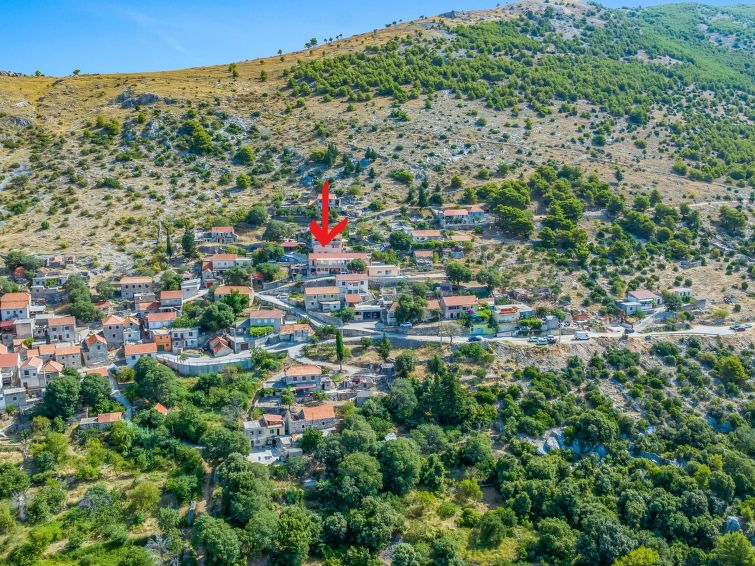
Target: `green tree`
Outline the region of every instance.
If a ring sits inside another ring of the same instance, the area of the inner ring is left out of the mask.
[[[395,372],[398,377],[406,378],[416,369],[416,358],[414,354],[411,350],[405,350],[396,357],[395,364]],[[393,389],[395,389],[395,380]]]
[[[41,408],[43,413],[50,418],[59,417],[67,420],[73,417],[79,404],[80,384],[78,372],[72,368],[65,368],[61,376],[51,381],[46,388]]]
[[[390,355],[392,349],[392,345],[391,340],[384,333],[383,336],[379,342],[377,346],[377,350],[379,354],[383,360],[387,360]]]
[[[199,325],[202,330],[206,332],[216,332],[219,330],[230,327],[233,323],[235,319],[235,314],[232,308],[228,305],[222,302],[209,305],[203,312],[199,320]]]
[[[497,288],[500,288],[503,284],[503,277],[498,269],[491,267],[481,269],[476,276],[476,281],[483,285],[491,292]]]
[[[499,205],[494,210],[498,226],[506,233],[516,237],[525,238],[529,237],[534,231],[534,221],[532,213],[530,211],[517,208],[511,206]]]
[[[346,355],[346,349],[344,344],[342,331],[338,330],[336,334],[335,344],[335,348],[336,356],[338,362],[341,370],[343,369],[343,361]]]
[[[262,239],[266,241],[280,242],[291,236],[291,230],[289,226],[283,222],[276,220],[269,220],[266,225],[265,231],[263,232]]]
[[[235,290],[234,289],[231,293],[226,295],[221,298],[221,301],[230,307],[235,315],[239,315],[245,311],[249,306],[249,296],[245,294],[242,294]]]
[[[359,452],[354,452],[346,456],[338,467],[335,485],[336,489],[334,495],[343,502],[346,507],[355,507],[365,497],[377,495],[383,484],[383,478],[378,461],[370,455]]]
[[[250,165],[254,162],[255,158],[255,154],[251,147],[246,145],[240,147],[234,157],[235,162],[241,165]]]
[[[300,566],[308,556],[310,547],[319,537],[320,525],[318,517],[313,513],[301,507],[295,506],[285,506],[280,514],[275,537],[275,550],[273,554],[275,563],[284,566]]]
[[[260,227],[266,223],[268,218],[267,209],[262,205],[258,204],[252,206],[247,213],[245,220],[245,222],[254,228]]]
[[[304,453],[312,453],[316,451],[318,447],[322,444],[324,436],[321,430],[316,428],[311,427],[303,430],[301,441],[301,448]]]
[[[446,275],[451,283],[456,287],[462,282],[469,282],[472,278],[472,270],[457,261],[449,261],[446,265],[446,270],[445,268]]]
[[[281,404],[287,406],[291,411],[291,407],[295,404],[295,394],[292,388],[285,388],[281,393]]]
[[[715,546],[711,554],[712,562],[715,566],[751,566],[755,565],[755,549],[745,535],[740,532],[732,532],[724,535],[717,539]]]
[[[422,463],[417,446],[412,440],[400,438],[395,440],[383,443],[379,451],[379,458],[383,475],[384,488],[400,496],[404,495],[414,488],[419,481]]]
[[[21,469],[17,465],[10,463],[0,463],[0,498],[6,498],[16,491],[24,491],[29,485],[29,476]]]
[[[742,384],[746,382],[748,378],[748,374],[739,357],[733,354],[719,357],[716,363],[716,370],[719,376],[724,382],[729,383]]]
[[[112,388],[108,379],[95,373],[85,375],[81,380],[80,389],[80,404],[91,408],[95,408],[103,401],[107,400],[110,396],[112,392]]]
[[[389,242],[390,246],[393,250],[402,251],[406,251],[411,249],[413,241],[411,235],[407,232],[400,230],[392,232],[389,236]]]
[[[250,441],[242,432],[230,430],[224,427],[216,427],[205,433],[200,439],[200,443],[203,447],[203,455],[206,460],[217,462],[225,459],[230,455],[236,453],[246,455],[250,449]]]
[[[152,513],[156,507],[160,497],[160,491],[155,484],[148,482],[143,482],[138,485],[130,492],[129,497],[130,506],[136,511],[147,513]]]
[[[744,211],[731,208],[725,205],[722,205],[719,210],[719,223],[724,230],[730,234],[734,235],[742,233],[748,225],[748,219],[747,215]]]
[[[197,541],[205,548],[208,563],[220,566],[233,566],[241,555],[241,546],[238,537],[233,528],[221,519],[215,518],[205,512],[196,521],[195,530]]]
[[[421,566],[422,562],[422,555],[410,544],[403,542],[394,546],[391,552],[391,566]]]
[[[193,228],[187,227],[184,231],[181,242],[183,254],[186,258],[192,258],[196,257],[197,253],[194,230]]]
[[[642,546],[633,550],[626,555],[620,558],[613,563],[613,566],[653,566],[657,564],[660,558],[658,551]]]

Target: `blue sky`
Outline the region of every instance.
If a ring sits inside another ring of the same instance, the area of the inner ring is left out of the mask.
[[[0,0],[0,69],[30,73],[38,69],[46,75],[65,75],[78,68],[83,73],[152,71],[221,64],[275,54],[279,48],[286,52],[300,49],[312,37],[347,36],[383,27],[388,22],[433,15],[453,9],[468,10],[495,7],[495,0],[386,0],[369,1],[339,0],[180,0]],[[606,6],[645,5],[663,2],[659,0],[642,1],[603,1]],[[716,0],[710,3],[735,3]]]

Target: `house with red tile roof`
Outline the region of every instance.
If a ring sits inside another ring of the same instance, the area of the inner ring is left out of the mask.
[[[208,241],[220,244],[229,244],[237,241],[238,237],[232,226],[217,226],[211,228],[209,232],[205,236]]]
[[[31,294],[24,292],[10,292],[0,296],[0,320],[7,321],[17,319],[27,319],[30,317],[31,305]]]
[[[126,344],[124,347],[124,355],[127,366],[132,368],[138,361],[138,360],[145,356],[155,357],[157,350],[156,344],[152,343],[138,343],[136,344]]]
[[[66,317],[50,318],[47,323],[47,337],[50,342],[78,342],[76,331],[76,319],[72,316],[64,316]]]
[[[90,366],[98,366],[107,363],[108,347],[107,341],[102,334],[94,333],[86,337],[82,342],[81,347],[84,358],[85,365]]]
[[[368,295],[368,275],[365,273],[352,273],[350,274],[339,274],[335,276],[335,281],[341,295],[352,294],[356,294],[364,296]]]
[[[129,276],[121,278],[117,284],[120,289],[121,297],[124,299],[130,300],[134,298],[134,295],[138,294],[153,293],[153,281],[151,277],[145,276]]]
[[[102,431],[110,428],[113,424],[122,420],[122,412],[114,412],[112,413],[104,413],[100,414],[95,417],[88,417],[82,418],[79,422],[79,426],[80,430],[95,429]]]
[[[243,428],[244,434],[250,438],[253,448],[272,444],[276,438],[280,437],[285,435],[286,427],[284,416],[275,414],[264,413],[259,420],[248,421],[244,422]]]
[[[278,309],[263,309],[261,310],[252,310],[249,314],[249,318],[250,326],[254,327],[267,326],[272,326],[275,333],[278,333],[285,320],[285,312]]]
[[[473,295],[458,295],[454,296],[445,296],[440,298],[441,315],[446,319],[456,319],[460,318],[478,303],[477,297]]]
[[[166,312],[149,313],[144,316],[145,328],[150,331],[169,327],[177,318],[177,313],[174,311],[164,311]]]
[[[284,371],[284,381],[287,386],[311,385],[316,386],[320,384],[322,376],[322,367],[312,364],[298,364],[287,367]]]
[[[334,275],[342,273],[348,273],[348,264],[352,261],[357,260],[361,260],[369,265],[370,259],[368,253],[354,252],[313,252],[308,255],[308,263],[310,275]]]
[[[341,294],[338,286],[318,286],[314,287],[306,287],[304,290],[305,306],[306,310],[311,311],[333,312],[341,309]]]
[[[464,208],[452,208],[432,210],[441,228],[453,227],[460,228],[468,228],[480,225],[486,224],[488,220],[485,215],[483,209],[476,205]]]
[[[333,405],[326,404],[312,407],[304,407],[294,412],[286,412],[287,430],[288,434],[297,434],[301,433],[308,428],[317,428],[321,430],[327,430],[335,428],[337,422]]]

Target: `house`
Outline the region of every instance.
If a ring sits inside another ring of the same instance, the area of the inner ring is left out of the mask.
[[[275,438],[285,435],[285,419],[282,415],[270,414],[263,414],[261,418],[257,420],[244,422],[243,428],[244,434],[250,438],[253,447],[257,447],[272,444]]]
[[[165,312],[149,313],[145,315],[144,320],[146,329],[150,331],[168,327],[176,320],[177,316],[176,311],[167,311]]]
[[[312,330],[308,324],[299,323],[301,324],[282,324],[279,331],[279,340],[283,342],[291,342],[295,343],[304,342],[308,340],[312,333]]]
[[[278,333],[285,320],[285,315],[284,311],[277,309],[264,309],[262,310],[254,310],[249,312],[250,326],[254,327],[267,326],[271,326],[274,332]]]
[[[46,383],[42,371],[44,365],[44,361],[38,357],[31,357],[23,361],[19,369],[19,375],[21,386],[28,392],[38,392],[46,387]]]
[[[68,279],[68,275],[60,272],[51,270],[43,267],[34,275],[30,287],[32,300],[46,304],[57,304],[61,302],[65,299],[66,293],[64,286]]]
[[[358,294],[347,294],[343,296],[343,300],[344,306],[352,308],[356,306],[364,300],[364,297]]]
[[[646,312],[652,310],[662,304],[662,299],[659,295],[647,290],[636,290],[628,292],[624,301],[618,301],[619,308],[628,315],[632,315],[639,311]]]
[[[115,347],[121,346],[124,342],[123,332],[126,325],[126,320],[123,318],[115,315],[111,315],[102,319],[102,332],[108,346]]]
[[[171,338],[172,350],[175,353],[185,349],[193,349],[198,347],[199,343],[199,327],[191,327],[189,328],[172,328],[168,329]]]
[[[165,328],[150,331],[151,336],[153,341],[157,347],[157,352],[172,352],[173,350],[170,330]]]
[[[166,291],[160,291],[159,296],[159,305],[160,309],[165,310],[171,309],[178,310],[182,307],[183,301],[183,294],[181,290],[170,290]]]
[[[90,334],[82,343],[82,349],[85,365],[90,366],[98,366],[107,363],[108,345],[106,339],[100,334]]]
[[[478,303],[477,297],[473,295],[458,295],[454,296],[445,296],[440,298],[441,315],[446,319],[459,319],[470,310]]]
[[[128,300],[132,300],[136,294],[149,293],[153,292],[153,281],[151,277],[143,276],[122,277],[118,283],[117,283],[120,288],[121,298]]]
[[[216,288],[214,292],[214,298],[217,302],[224,297],[236,293],[240,294],[240,295],[249,297],[250,305],[254,295],[253,290],[250,286],[221,285]]]
[[[232,226],[219,226],[217,227],[212,227],[206,236],[208,241],[220,244],[229,244],[237,241],[238,237]]]
[[[682,299],[695,297],[692,289],[688,287],[675,287],[669,289],[669,293]]]
[[[440,230],[434,230],[412,230],[411,235],[414,243],[418,243],[441,240],[442,239],[442,235]]]
[[[339,253],[343,251],[343,247],[344,243],[342,234],[337,234],[331,241],[324,245],[319,242],[316,238],[313,238],[312,247],[313,252],[318,253]]]
[[[379,264],[367,266],[367,271],[369,279],[377,278],[400,277],[400,267],[395,265]]]
[[[368,294],[368,275],[363,273],[354,273],[352,274],[339,274],[335,276],[336,287],[338,287],[340,295],[355,294],[364,296]]]
[[[152,407],[152,408],[161,415],[166,416],[168,415],[169,411],[165,406],[158,402]]]
[[[341,206],[341,199],[336,195],[334,193],[328,192],[328,202],[329,210]],[[322,211],[322,206],[323,202],[322,193],[320,193],[312,204],[316,204],[319,213]]]
[[[304,289],[305,303],[305,308],[309,311],[313,311],[332,312],[341,309],[341,298],[340,291],[338,286],[320,286],[318,287],[308,287]]]
[[[55,360],[67,368],[74,368],[78,369],[83,367],[81,347],[77,345],[62,346],[58,345],[55,351]]]
[[[234,353],[234,350],[229,342],[225,337],[219,336],[215,336],[210,340],[208,345],[214,357],[222,357],[230,355]]]
[[[139,343],[137,344],[126,344],[124,347],[124,354],[127,366],[130,368],[134,366],[142,357],[147,356],[154,357],[157,352],[157,346],[153,343]]]
[[[419,268],[430,268],[433,263],[433,251],[429,250],[415,250],[413,253],[416,263]]]
[[[311,384],[315,387],[321,383],[322,370],[319,366],[312,364],[299,364],[297,365],[292,365],[284,370],[284,380],[287,386],[297,386],[305,384]]]
[[[223,254],[215,254],[205,259],[205,262],[210,264],[212,271],[217,272],[222,272],[235,267],[252,266],[252,257],[240,257],[234,254],[229,254],[225,253]]]
[[[30,317],[31,305],[31,294],[24,292],[9,292],[0,297],[0,320],[5,321],[17,319],[27,319]]]
[[[286,415],[287,428],[288,434],[296,434],[301,433],[308,428],[317,428],[321,430],[333,429],[336,425],[336,419],[333,405],[322,405],[313,407],[304,407],[295,413],[287,412]]]
[[[26,398],[26,390],[22,387],[9,387],[11,388],[0,389],[0,411],[6,411],[12,407],[19,411],[25,411],[27,407]]]
[[[313,252],[308,255],[308,263],[310,275],[333,275],[349,272],[348,265],[351,261],[358,260],[362,260],[369,265],[369,256],[367,253],[353,252]]]
[[[451,227],[460,228],[466,228],[481,225],[486,223],[486,218],[483,210],[478,206],[474,205],[466,208],[442,209],[433,211],[434,214],[441,228]]]
[[[112,413],[104,413],[100,414],[95,417],[90,417],[82,418],[79,422],[79,429],[84,430],[95,429],[101,431],[105,430],[111,427],[114,423],[122,420],[122,412],[114,412]]]
[[[128,317],[125,321],[125,325],[123,331],[123,340],[125,344],[132,343],[130,344],[137,343],[141,340],[141,327],[138,319],[132,317]]]
[[[76,335],[76,321],[74,316],[67,316],[66,317],[52,318],[48,320],[47,327],[47,338],[49,342],[74,342],[78,341]]]

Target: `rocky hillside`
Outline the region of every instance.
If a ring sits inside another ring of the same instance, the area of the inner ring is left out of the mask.
[[[573,1],[547,2],[527,0],[491,10],[469,13],[455,12],[394,26],[277,57],[202,68],[157,73],[55,77],[0,76],[0,248],[47,253],[69,250],[113,268],[124,269],[152,254],[158,219],[168,224],[240,222],[251,203],[278,204],[290,199],[310,200],[321,178],[333,178],[336,190],[364,195],[378,209],[398,206],[406,199],[407,183],[437,188],[436,202],[453,203],[463,198],[465,189],[527,174],[546,162],[575,165],[609,183],[623,199],[656,190],[671,203],[698,204],[705,220],[717,211],[717,201],[748,202],[755,178],[753,40],[754,9],[676,5],[638,10],[610,10]]]

